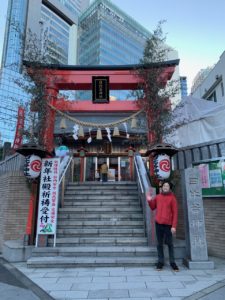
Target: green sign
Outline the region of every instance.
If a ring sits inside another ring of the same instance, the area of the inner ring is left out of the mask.
[[[200,177],[202,188],[202,193],[203,197],[208,197],[212,196],[219,197],[225,197],[225,158],[221,159],[196,163],[193,165],[199,169]]]

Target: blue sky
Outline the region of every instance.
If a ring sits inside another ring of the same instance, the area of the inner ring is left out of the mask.
[[[176,49],[178,52],[180,60],[180,75],[188,77],[188,86],[190,87],[194,77],[200,69],[212,65],[218,61],[220,56],[225,49],[225,0],[151,0],[112,0],[112,2],[118,6],[150,31],[155,30],[157,23],[161,20],[167,20],[163,27],[164,33],[167,33],[167,44]]]
[[[163,26],[164,33],[167,33],[167,44],[178,50],[180,61],[180,75],[188,77],[188,85],[190,89],[193,78],[200,69],[212,65],[218,61],[220,56],[225,49],[225,0],[173,0],[110,0],[115,4],[136,20],[150,31],[154,29],[159,21],[164,19],[167,21]],[[2,0],[0,14],[0,56],[1,54],[1,48],[3,41],[3,30],[5,21],[7,1]]]

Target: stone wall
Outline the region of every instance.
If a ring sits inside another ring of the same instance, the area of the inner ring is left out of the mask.
[[[209,255],[218,257],[225,258],[225,199],[223,198],[216,198],[212,197],[214,198],[203,198],[204,213],[205,217],[206,235],[208,247],[208,253]]]
[[[225,197],[217,198],[214,197],[210,198],[203,198],[203,203],[205,219],[206,235],[207,242],[208,248],[208,254],[214,256],[225,258]],[[225,139],[219,140],[201,144],[191,146],[180,149],[178,153],[173,157],[173,161],[175,170],[182,170],[186,168],[191,167],[193,163],[206,160],[217,159],[221,157],[224,159],[225,155]],[[185,234],[184,234],[182,222],[181,218],[179,218],[177,237],[183,238]],[[181,185],[177,183],[177,190],[175,191],[179,200],[181,194],[180,191]]]
[[[208,256],[214,256],[222,258],[225,258],[225,202],[225,198],[216,198],[203,198],[203,202],[205,222],[206,232],[206,237],[208,248]],[[175,179],[175,187],[174,192],[176,195],[178,202],[178,218],[177,235],[176,235],[178,239],[185,239],[184,216],[182,193],[182,187],[183,183],[182,183],[180,178],[179,171],[174,171]]]
[[[0,229],[1,227],[0,236],[0,251],[1,253],[4,241],[9,240],[19,239],[23,239],[25,233],[28,213],[29,206],[30,190],[30,185],[24,176],[23,172],[19,171],[14,171],[16,172],[7,173],[1,176],[0,177]]]

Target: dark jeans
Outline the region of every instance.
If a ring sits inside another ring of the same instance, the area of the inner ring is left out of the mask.
[[[175,261],[174,256],[174,252],[173,239],[171,231],[171,225],[167,225],[155,223],[156,225],[156,234],[158,245],[157,243],[158,261],[159,262],[164,264],[164,252],[163,247],[164,243],[168,245],[169,255],[169,259],[170,263],[174,263]]]
[[[102,173],[102,180],[103,182],[107,182],[108,178],[108,177],[107,173]]]

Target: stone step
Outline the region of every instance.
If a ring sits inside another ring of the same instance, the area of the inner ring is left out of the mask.
[[[126,190],[117,190],[113,191],[106,189],[108,190],[89,190],[91,189],[83,190],[76,190],[78,191],[68,190],[67,188],[65,195],[75,194],[78,195],[112,195],[113,192],[113,195],[136,195],[138,198],[138,191]]]
[[[55,257],[31,257],[27,262],[27,268],[63,268],[86,267],[144,267],[151,266],[155,265],[156,259],[157,258],[149,256],[143,257],[136,257],[135,259],[132,257],[74,257],[66,257],[59,256]]]
[[[63,237],[69,236],[73,237],[75,236],[80,237],[78,236],[87,237],[99,236],[97,237],[111,236],[115,237],[116,236],[140,236],[144,237],[145,233],[144,228],[133,228],[135,229],[129,228],[102,228],[103,229],[95,228],[81,228],[77,229],[71,228],[59,228],[57,231],[57,238],[65,236]]]
[[[147,246],[147,238],[145,237],[128,237],[125,236],[121,237],[69,237],[57,238],[56,241],[56,246],[60,247],[74,247],[79,245],[86,246],[97,246],[95,245],[102,246]],[[49,246],[53,245],[53,238],[50,238],[48,241]]]
[[[107,206],[107,202],[110,208],[110,206],[116,207],[114,206],[116,205],[125,206],[127,205],[136,207],[140,207],[140,205],[137,199],[125,199],[121,200],[117,199],[118,200],[106,199],[102,199],[98,198],[94,199],[79,199],[75,197],[77,196],[74,196],[69,199],[66,197],[64,200],[64,206],[68,206],[67,207],[71,205],[71,207],[75,205],[77,203],[82,203],[82,205],[86,205],[85,204],[88,206],[92,205],[96,206],[96,205],[100,206],[102,205]]]
[[[110,186],[127,186],[127,188],[134,185],[135,186],[137,186],[137,183],[134,181],[127,181],[113,182],[109,182],[93,181],[87,181],[85,182],[69,182],[68,186]]]
[[[80,221],[72,220],[59,220],[57,223],[57,228],[66,228],[64,227],[71,228],[82,228],[86,227],[95,228],[110,228],[114,227],[123,228],[144,228],[144,221],[142,220],[122,221],[114,219],[116,220],[110,220],[93,221],[85,220]]]
[[[125,200],[121,202],[117,201],[93,201],[90,203],[91,202],[81,201],[76,201],[74,198],[73,205],[74,206],[89,206],[87,207],[94,206],[104,206],[113,207],[117,206],[124,207],[130,206],[137,207],[137,208],[141,206],[136,202],[127,200],[125,202]]]
[[[127,200],[134,201],[138,202],[139,200],[137,196],[137,195],[101,195],[93,195],[95,194],[87,195],[78,195],[74,193],[75,194],[68,195],[67,193],[64,198],[66,200],[73,199],[80,200],[78,199],[91,201],[98,200],[107,200],[120,201]]]
[[[142,213],[142,209],[139,207],[119,207],[121,208],[116,207],[110,208],[112,207],[86,207],[82,206],[84,207],[67,207],[59,208],[59,213],[95,213],[100,212],[105,214],[108,213],[126,213],[131,212],[136,213]]]
[[[107,201],[89,201],[83,200],[85,201],[72,199],[71,200],[67,201],[69,200],[64,201],[64,207],[67,208],[75,208],[79,207],[88,208],[97,208],[99,207],[111,209],[113,212],[115,208],[120,208],[122,209],[130,207],[131,208],[139,210],[140,206],[136,201],[117,202]]]
[[[134,182],[119,183],[111,182],[104,183],[100,182],[90,182],[86,183],[70,183],[67,189],[64,199],[64,207],[59,209],[57,226],[56,243],[56,247],[53,247],[54,240],[51,236],[48,240],[48,247],[34,249],[31,257],[27,263],[28,267],[63,267],[67,268],[72,267],[98,267],[131,266],[136,267],[153,265],[156,260],[156,248],[148,247],[147,239],[145,233],[143,215],[139,202],[137,186]]]
[[[106,214],[100,213],[102,214],[90,213],[77,213],[73,212],[75,213],[62,213],[58,215],[58,220],[97,220],[95,221],[104,220],[143,220],[143,215],[139,213],[115,213],[110,213]]]
[[[86,190],[110,190],[114,192],[114,191],[119,190],[133,190],[137,191],[137,185],[132,185],[128,187],[129,186],[123,185],[117,185],[113,186],[107,185],[89,185],[91,186],[84,185],[80,186],[74,185],[68,185],[67,188],[67,190],[71,190],[75,191],[79,190],[83,191],[82,190],[88,191]]]
[[[146,246],[140,247],[118,247],[120,246],[114,247],[113,246],[107,247],[84,247],[79,246],[75,247],[44,247],[34,248],[32,251],[32,256],[37,257],[53,257],[57,256],[72,257],[81,257],[79,256],[88,257],[125,257],[135,257],[146,256],[150,255],[155,256],[157,252],[155,247],[144,247]]]
[[[109,246],[110,247],[104,246],[101,247],[97,246],[78,246],[74,247],[37,247],[33,248],[32,252],[32,256],[72,256],[76,257],[77,256],[126,256],[137,256],[156,255],[157,253],[156,246]],[[186,244],[185,240],[180,240],[174,239],[174,253],[176,259],[182,259],[185,255],[186,248]],[[165,256],[168,257],[167,245],[164,245],[165,251]]]

